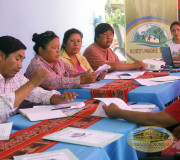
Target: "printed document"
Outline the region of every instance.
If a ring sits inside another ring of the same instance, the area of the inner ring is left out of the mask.
[[[19,109],[19,112],[26,117],[31,121],[36,121],[48,119],[60,118],[73,115],[81,110],[82,110],[85,105],[85,103],[83,102],[75,102],[73,103],[62,104],[54,105],[48,105],[34,106],[33,108]]]
[[[12,122],[10,123],[4,123],[0,124],[0,140],[8,140],[11,132],[13,123]]]
[[[64,149],[60,150],[52,151],[47,152],[39,153],[24,155],[16,156],[12,157],[15,159],[13,160],[78,160],[78,158],[68,149]]]
[[[152,78],[144,79],[137,79],[133,80],[133,84],[134,83],[147,86],[156,85],[173,82],[176,80],[180,79],[180,76],[163,76],[161,77]]]
[[[46,136],[42,138],[44,139],[56,141],[58,141],[70,143],[84,145],[98,147],[103,147],[118,139],[124,135],[122,134],[113,133],[109,132],[106,132],[94,130],[85,129],[70,127],[68,127],[62,130]]]
[[[111,74],[107,74],[104,79],[134,79],[138,77],[139,76],[143,75],[145,72],[143,71],[141,72],[116,72]]]
[[[80,88],[89,89],[95,89],[103,87],[103,86],[107,84],[105,83],[92,83],[90,84],[83,84],[79,85],[82,87]]]

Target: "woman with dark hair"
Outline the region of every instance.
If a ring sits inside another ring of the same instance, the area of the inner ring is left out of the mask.
[[[88,71],[93,72],[93,70],[84,56],[81,55],[80,50],[82,45],[82,41],[83,35],[80,31],[74,28],[67,30],[64,34],[63,42],[61,47],[60,58],[65,62],[76,69],[77,71],[82,72]]]
[[[43,88],[51,90],[52,89],[56,89],[56,90],[64,88],[76,88],[80,87],[80,84],[86,84],[95,82],[97,74],[98,73],[91,73],[89,72],[81,73],[77,71],[72,67],[71,67],[59,58],[60,52],[59,47],[60,45],[58,36],[53,32],[51,31],[47,31],[45,32],[40,34],[34,33],[32,39],[35,43],[34,47],[33,47],[36,54],[34,58],[31,61],[28,67],[27,68],[25,75],[26,77],[31,78],[32,74],[37,70],[45,70],[49,73],[49,77],[45,78],[41,85]]]
[[[165,46],[166,46],[170,47],[172,56],[174,61],[180,61],[180,22],[178,21],[176,21],[172,23],[170,27],[170,30],[173,38],[167,42],[166,42]]]
[[[111,67],[109,70],[109,72],[113,71],[124,70],[143,70],[145,69],[145,65],[144,63],[140,61],[136,61],[135,63],[129,64],[122,63],[118,58],[116,54],[110,49],[111,43],[112,45],[114,35],[114,31],[112,27],[107,23],[100,23],[95,29],[95,34],[94,43],[93,43],[88,47],[86,49],[83,54],[86,58],[93,69],[95,70],[100,66],[104,64],[107,64],[111,66]]]

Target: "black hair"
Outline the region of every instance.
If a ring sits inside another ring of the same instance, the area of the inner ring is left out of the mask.
[[[40,34],[34,33],[33,36],[32,41],[36,43],[35,44],[33,48],[37,55],[38,53],[39,55],[39,47],[43,47],[41,48],[45,49],[47,44],[52,40],[55,38],[60,38],[52,31],[47,31],[45,32]]]
[[[80,35],[82,40],[83,36],[83,33],[77,29],[73,28],[72,28],[68,30],[64,33],[63,41],[62,44],[61,49],[65,49],[64,43],[65,44],[66,44],[68,40],[71,35],[76,33]]]
[[[95,35],[94,40],[96,43],[96,38],[100,36],[99,35],[110,30],[114,35],[114,30],[110,24],[106,23],[101,23],[97,25],[95,29]]]
[[[176,25],[180,26],[180,22],[179,21],[175,21],[171,24],[170,29],[171,33],[172,32],[172,28],[175,24]]]
[[[5,54],[5,58],[7,58],[10,54],[19,50],[24,49],[25,51],[26,47],[20,40],[15,38],[11,36],[3,36],[1,37],[0,38],[0,50]]]

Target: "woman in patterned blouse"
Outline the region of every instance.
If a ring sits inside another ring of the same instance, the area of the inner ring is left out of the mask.
[[[67,64],[59,58],[60,51],[59,48],[60,45],[58,36],[53,32],[51,31],[47,31],[45,32],[40,34],[34,33],[32,39],[35,43],[34,47],[33,48],[36,54],[34,58],[31,61],[28,67],[27,68],[25,75],[27,78],[31,78],[32,74],[37,70],[45,70],[49,73],[49,77],[45,78],[41,85],[41,87],[42,87],[49,90],[54,89],[59,90],[57,89],[68,88],[76,88],[80,87],[80,84],[87,84],[92,83],[96,81],[97,73],[92,73],[88,71],[86,72],[79,72],[75,69]]]

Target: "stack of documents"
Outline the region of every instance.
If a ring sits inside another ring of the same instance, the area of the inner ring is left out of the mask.
[[[138,77],[139,76],[143,75],[145,72],[143,71],[141,72],[117,72],[110,74],[106,75],[104,79],[134,79]]]
[[[60,118],[72,115],[76,113],[82,109],[85,105],[84,102],[76,102],[72,103],[64,104],[54,105],[50,105],[34,106],[33,108],[19,109],[19,112],[26,117],[31,121],[36,121],[48,119]]]
[[[163,76],[161,77],[153,78],[141,79],[137,79],[133,80],[133,83],[147,86],[157,85],[166,83],[173,82],[176,80],[180,79],[180,76]]]

